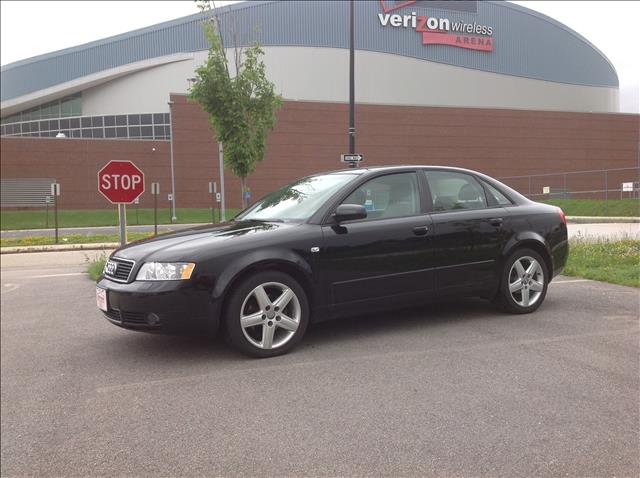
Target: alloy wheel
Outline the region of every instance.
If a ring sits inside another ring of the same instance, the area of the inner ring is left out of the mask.
[[[544,275],[542,267],[537,260],[529,256],[518,257],[510,269],[509,278],[509,291],[514,302],[521,307],[529,307],[535,304],[541,298],[544,288]]]
[[[240,325],[245,338],[253,345],[261,349],[270,350],[281,347],[293,338],[300,324],[302,311],[299,299],[291,288],[279,282],[267,282],[255,287],[245,298],[240,309]]]

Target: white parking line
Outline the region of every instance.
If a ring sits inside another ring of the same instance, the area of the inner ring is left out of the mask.
[[[592,282],[591,280],[585,279],[578,279],[574,280],[568,280],[558,281],[554,281],[553,284],[575,283],[582,282]]]
[[[26,278],[46,278],[59,277],[70,276],[85,275],[88,273],[84,272],[76,272],[72,273],[67,273],[55,274],[41,275],[29,276]]]

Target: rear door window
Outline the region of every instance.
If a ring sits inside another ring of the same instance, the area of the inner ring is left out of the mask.
[[[478,181],[470,175],[451,171],[426,171],[427,179],[431,195],[433,212],[463,210],[482,209],[487,207],[487,200],[484,190]]]

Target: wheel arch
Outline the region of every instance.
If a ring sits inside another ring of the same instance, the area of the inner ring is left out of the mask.
[[[246,255],[226,268],[216,282],[212,295],[213,300],[221,302],[221,313],[224,314],[230,294],[234,287],[248,276],[257,272],[269,270],[274,270],[288,274],[297,281],[306,293],[310,311],[313,312],[316,301],[312,278],[312,268],[305,259],[291,251],[275,250],[266,250]]]
[[[528,248],[533,250],[539,254],[543,259],[548,272],[548,281],[550,282],[553,276],[553,263],[549,246],[542,236],[532,232],[519,235],[515,237],[505,245],[501,260],[501,268],[503,267],[506,260],[510,256],[518,249]]]

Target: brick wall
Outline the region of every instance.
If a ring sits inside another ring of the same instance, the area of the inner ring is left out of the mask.
[[[105,208],[111,205],[98,191],[97,173],[109,160],[131,160],[145,172],[146,191],[141,199],[141,207],[151,207],[150,181],[160,181],[167,185],[170,157],[169,153],[170,145],[168,141],[87,140],[79,139],[19,138],[2,137],[1,141],[0,162],[2,178],[54,178],[61,184],[61,196],[59,202],[60,208]]]
[[[637,166],[640,119],[639,115],[576,113],[455,108],[356,105],[357,151],[365,154],[365,165],[406,164],[433,164],[459,166],[478,170],[493,176],[505,176]],[[65,195],[61,202],[62,207],[106,207],[107,203],[97,192],[96,171],[110,159],[133,160],[146,174],[147,183],[157,181],[161,183],[162,205],[167,206],[166,193],[170,191],[170,142],[16,138],[2,138],[2,177],[55,177],[60,181]],[[254,199],[297,177],[316,172],[340,168],[339,155],[347,150],[348,105],[342,104],[286,101],[278,116],[278,125],[269,137],[266,157],[248,181]],[[180,95],[172,95],[172,114],[177,207],[208,207],[211,203],[208,181],[218,180],[218,148],[201,107]],[[225,175],[228,207],[238,207],[241,203],[240,182],[227,171]],[[142,199],[141,206],[151,205],[151,197],[148,191]]]

